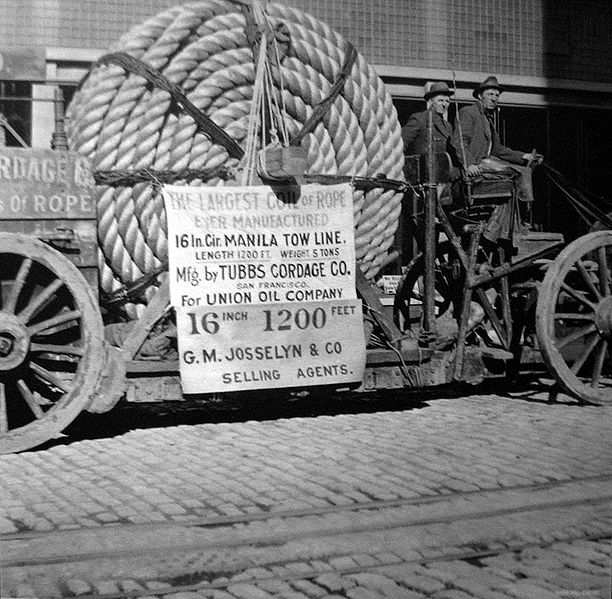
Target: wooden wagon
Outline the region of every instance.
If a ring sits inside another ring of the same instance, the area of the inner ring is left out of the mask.
[[[515,372],[527,363],[544,363],[562,390],[582,401],[604,404],[612,402],[612,233],[609,216],[550,169],[551,175],[590,223],[598,229],[566,245],[562,235],[533,228],[521,231],[506,243],[486,244],[481,235],[492,207],[512,199],[512,186],[471,190],[447,204],[438,196],[438,185],[445,180],[431,153],[421,168],[404,167],[397,120],[388,98],[352,46],[317,21],[273,4],[266,21],[252,2],[213,2],[205,1],[166,12],[125,42],[126,48],[103,57],[94,68],[67,120],[71,151],[67,151],[60,113],[53,150],[0,149],[0,453],[32,449],[60,434],[81,411],[105,412],[119,401],[183,399],[176,348],[176,326],[170,301],[166,256],[155,252],[165,243],[155,195],[161,183],[231,180],[243,157],[268,156],[263,167],[260,159],[257,182],[275,185],[349,181],[355,191],[356,288],[363,305],[368,360],[360,389],[422,387],[456,381],[474,382]],[[289,101],[282,112],[288,121],[288,143],[267,150],[263,145],[277,135],[271,117],[259,115],[261,143],[248,151],[249,113],[255,93],[249,90],[249,102],[237,96],[253,87],[267,60],[276,61],[260,105],[269,108],[280,71],[285,73]],[[414,207],[406,218],[415,252],[397,277],[397,290],[382,289],[382,277],[401,262],[400,248],[393,247],[401,203]],[[120,154],[128,136],[114,142],[115,114],[130,135],[140,130],[134,121],[146,117],[163,122],[153,144],[136,134],[124,156]],[[203,99],[192,73],[205,68],[214,79],[217,96]],[[167,26],[172,44],[165,41],[142,54],[142,44]],[[122,89],[128,98],[147,97],[147,106],[128,106],[108,90]],[[150,242],[128,256],[112,257],[136,238]],[[180,67],[155,67],[161,54],[181,58]],[[307,68],[298,61],[323,43],[326,57],[314,56]],[[368,107],[356,89],[372,84],[377,93],[364,93],[376,106]],[[353,123],[358,144],[347,150],[344,137]],[[320,156],[332,153],[346,161],[329,167]],[[150,155],[166,166],[175,156],[176,164],[161,169],[145,160]],[[188,32],[198,30],[209,43],[209,50]],[[240,36],[228,42],[233,52],[219,47],[231,34]],[[243,77],[239,92],[226,82],[239,78]],[[171,79],[187,71],[183,87]],[[341,109],[353,106],[344,126]],[[317,86],[304,79],[314,71]],[[224,114],[211,119],[213,107]],[[389,112],[391,127],[380,115]],[[101,110],[103,125],[93,120]],[[235,68],[232,78],[220,75]],[[210,155],[213,167],[200,158]],[[147,240],[143,229],[156,233]],[[183,146],[192,158],[184,161]]]

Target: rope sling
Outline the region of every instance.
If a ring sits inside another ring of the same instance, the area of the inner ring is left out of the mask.
[[[69,147],[91,160],[97,187],[100,288],[107,295],[139,280],[167,264],[167,227],[159,183],[218,186],[253,183],[257,157],[265,144],[300,145],[307,153],[308,172],[341,181],[403,180],[403,158],[401,133],[396,111],[382,81],[354,48],[339,34],[307,14],[280,4],[251,2],[244,0],[205,0],[178,5],[155,16],[129,31],[85,77],[65,113]],[[353,207],[357,261],[367,278],[374,278],[386,260],[397,228],[403,192],[400,185],[354,185]],[[128,318],[138,318],[143,306],[132,302],[125,307]],[[146,291],[144,301],[151,299],[155,287]],[[260,34],[254,43],[253,20]]]

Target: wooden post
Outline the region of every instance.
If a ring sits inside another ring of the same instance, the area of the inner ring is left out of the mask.
[[[428,113],[428,145],[426,158],[427,170],[427,181],[425,185],[424,220],[424,247],[423,251],[424,267],[424,295],[423,318],[421,337],[421,343],[428,346],[436,335],[435,310],[435,271],[436,237],[435,224],[437,197],[437,186],[435,180],[435,161],[433,142],[433,107],[430,107]]]
[[[473,275],[475,266],[483,228],[483,224],[481,223],[471,230],[471,239],[468,260],[463,288],[461,316],[460,315],[456,350],[453,368],[453,380],[459,381],[463,380],[463,369],[465,350],[465,344],[468,328],[473,290],[470,285],[470,281]]]

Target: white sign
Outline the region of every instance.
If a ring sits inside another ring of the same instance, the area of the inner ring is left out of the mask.
[[[322,301],[355,298],[355,260],[352,192],[349,184],[327,186],[313,185],[276,189],[267,186],[247,187],[206,187],[164,186],[163,191],[168,217],[168,236],[172,301],[175,306],[238,305],[284,302]]]
[[[221,392],[242,389],[259,389],[349,383],[362,381],[365,367],[365,344],[361,303],[358,299],[317,303],[244,306],[238,308],[220,307],[216,308],[204,307],[177,311],[177,324],[181,362],[181,384],[185,393]]]
[[[365,344],[361,303],[356,297],[352,191],[349,184],[331,186],[311,185],[280,188],[258,187],[204,187],[164,186],[163,191],[168,221],[168,244],[171,300],[176,309],[182,386],[185,393],[197,393],[360,382],[365,368]]]

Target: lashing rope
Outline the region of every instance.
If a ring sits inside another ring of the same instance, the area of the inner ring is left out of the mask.
[[[350,73],[357,56],[357,52],[353,45],[348,42],[346,44],[346,52],[345,61],[327,97],[317,104],[312,114],[303,126],[300,132],[291,139],[291,145],[298,146],[308,133],[312,133],[320,122],[327,111],[341,92],[346,81]]]
[[[190,102],[179,87],[171,82],[159,72],[140,60],[123,52],[116,52],[105,55],[95,62],[94,67],[106,64],[114,64],[119,66],[129,73],[138,75],[156,87],[168,92],[176,105],[176,109],[185,111],[193,118],[196,123],[198,131],[202,131],[209,136],[212,140],[221,145],[227,150],[229,155],[235,158],[242,158],[244,152],[241,147],[218,126]]]
[[[264,114],[267,78],[269,74],[266,70],[268,47],[268,24],[264,22],[263,12],[258,0],[253,0],[252,7],[253,16],[261,34],[258,50],[256,43],[253,49],[253,54],[256,59],[255,79],[253,87],[253,95],[249,115],[249,130],[247,135],[243,175],[241,181],[242,186],[252,185],[255,177],[257,164],[257,135],[261,132],[261,136],[265,135],[262,125],[265,121],[265,114]],[[270,126],[273,126],[273,120],[270,118]],[[263,140],[259,147],[264,146]]]

